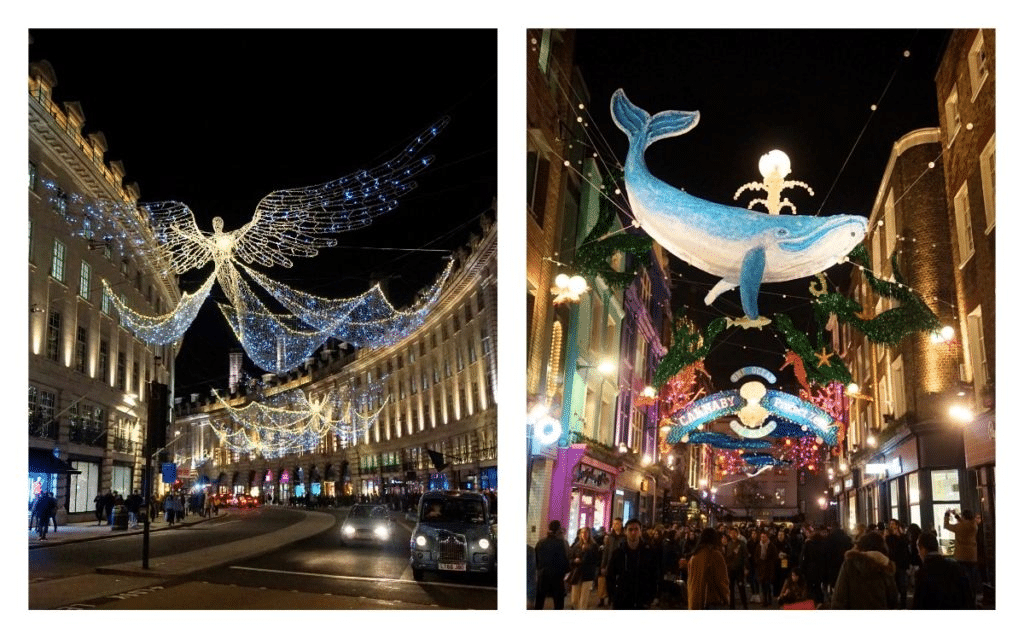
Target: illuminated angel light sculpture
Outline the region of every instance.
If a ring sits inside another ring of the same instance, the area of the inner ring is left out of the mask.
[[[159,262],[178,275],[214,263],[213,275],[196,293],[185,296],[174,311],[159,317],[146,317],[130,309],[102,283],[128,328],[144,341],[163,345],[179,340],[193,320],[215,279],[229,301],[219,306],[251,360],[265,370],[278,372],[296,367],[331,336],[359,347],[377,347],[396,341],[421,324],[452,270],[451,263],[411,309],[400,313],[387,301],[378,286],[357,297],[335,300],[309,295],[277,283],[247,265],[292,267],[292,257],[315,257],[319,249],[337,245],[331,235],[370,225],[375,218],[396,208],[401,197],[417,186],[411,178],[431,164],[433,156],[420,157],[420,152],[449,122],[445,117],[420,134],[394,158],[370,170],[362,170],[322,184],[270,192],[257,206],[251,221],[234,231],[224,231],[222,217],[212,218],[213,233],[200,230],[189,206],[173,200],[142,205],[155,235]],[[243,271],[294,315],[270,312],[242,276]]]
[[[720,294],[739,286],[745,321],[754,323],[759,321],[758,294],[762,282],[782,282],[816,274],[841,261],[865,236],[867,220],[862,216],[842,215],[820,217],[793,215],[772,215],[707,201],[693,196],[654,177],[646,165],[643,152],[655,141],[685,133],[698,124],[699,112],[665,111],[652,116],[629,101],[620,88],[611,99],[611,113],[616,124],[629,138],[629,147],[624,170],[627,195],[633,212],[641,228],[656,241],[685,262],[721,278],[703,300],[710,306]],[[761,318],[760,326],[769,321]]]
[[[381,384],[360,391],[332,389],[322,396],[315,397],[298,390],[278,395],[268,402],[254,401],[240,408],[233,407],[214,391],[214,395],[230,418],[230,425],[211,423],[211,427],[223,446],[231,451],[270,458],[314,450],[328,433],[334,433],[340,447],[349,446],[375,424],[390,399],[386,397],[377,408],[373,409],[373,397],[379,397]]]

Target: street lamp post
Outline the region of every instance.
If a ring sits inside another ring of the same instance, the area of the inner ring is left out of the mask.
[[[143,479],[144,493],[147,510],[143,526],[143,550],[142,565],[143,569],[149,569],[150,529],[150,501],[152,497],[152,469],[153,447],[158,444],[161,450],[165,447],[166,431],[166,421],[168,405],[168,389],[166,385],[151,379],[148,385],[148,401],[147,426],[144,436],[143,450],[145,457],[145,473]],[[154,368],[161,363],[161,359],[158,355],[154,360]]]

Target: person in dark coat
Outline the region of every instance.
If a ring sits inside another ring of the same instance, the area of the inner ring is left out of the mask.
[[[957,562],[942,555],[939,550],[938,541],[934,533],[927,532],[920,535],[917,542],[917,547],[922,563],[917,575],[912,605],[914,609],[942,610],[961,609],[975,609],[975,604],[973,592],[967,574]]]
[[[614,551],[609,563],[607,579],[609,593],[613,609],[644,609],[649,608],[656,596],[659,575],[657,571],[659,560],[657,553],[642,538],[641,525],[638,519],[630,519],[625,526],[626,539],[624,543]]]
[[[748,605],[744,573],[746,569],[748,556],[747,545],[739,535],[738,529],[734,526],[729,528],[729,539],[725,546],[724,554],[727,566],[730,584],[730,609],[736,609],[736,598],[735,593],[737,589],[744,609],[748,609]]]
[[[138,491],[134,491],[125,501],[125,506],[129,515],[129,526],[132,528],[138,528],[139,516],[142,503],[142,498]]]
[[[800,564],[805,580],[808,596],[814,600],[816,604],[822,604],[824,600],[823,585],[826,579],[827,569],[826,546],[826,529],[825,525],[819,525],[814,531],[810,538],[806,540],[803,546]]]
[[[614,551],[624,542],[625,536],[623,528],[623,522],[621,517],[616,517],[613,521],[611,530],[605,534],[602,542],[600,570],[600,574],[598,578],[598,588],[599,606],[603,606],[609,603],[609,591],[607,587],[607,569]]]
[[[103,525],[104,520],[104,516],[105,501],[102,493],[98,493],[94,499],[94,510],[97,521],[97,526]]]
[[[103,496],[103,506],[104,520],[108,525],[112,525],[112,517],[114,502],[114,495],[109,491]]]
[[[546,598],[550,596],[553,600],[554,609],[559,610],[564,609],[565,587],[565,577],[570,568],[568,546],[564,540],[561,525],[558,520],[553,520],[549,523],[547,536],[538,542],[534,549],[536,562],[537,585],[535,599],[535,609],[539,610],[543,609]]]
[[[688,610],[723,609],[730,598],[728,570],[720,539],[720,533],[712,528],[707,528],[702,531],[697,548],[691,555],[688,561],[687,578]]]
[[[33,513],[36,523],[36,530],[37,534],[41,540],[45,540],[47,536],[51,510],[56,510],[56,500],[48,493],[40,493],[33,508]]]
[[[881,534],[877,530],[866,532],[857,543],[856,547],[846,552],[844,561],[837,579],[831,602],[831,609],[895,609],[898,603],[898,593],[894,576],[896,570],[895,566],[886,553],[886,544]]]
[[[789,536],[784,529],[780,529],[777,533],[776,537],[773,541],[778,551],[778,558],[776,562],[772,583],[773,587],[773,592],[777,596],[781,591],[783,585],[792,567],[792,559],[793,551]]]
[[[890,520],[885,536],[888,556],[895,565],[896,571],[894,576],[899,594],[900,602],[899,607],[904,610],[907,606],[908,574],[911,563],[911,550],[908,538],[898,520],[894,518]]]
[[[600,551],[589,527],[581,527],[576,539],[570,549],[570,562],[571,568],[569,582],[571,594],[570,598],[572,607],[577,610],[587,609],[589,605],[590,592],[593,588],[596,575],[600,561]]]
[[[837,526],[827,536],[825,542],[825,557],[826,561],[825,587],[830,590],[834,588],[847,551],[853,548],[853,542],[849,536],[841,527]]]
[[[761,532],[759,540],[753,551],[753,560],[757,583],[761,598],[761,602],[764,607],[770,607],[772,599],[772,590],[776,569],[779,562],[779,552],[777,546],[771,541],[767,532]]]

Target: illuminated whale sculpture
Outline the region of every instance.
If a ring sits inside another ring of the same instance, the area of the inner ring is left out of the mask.
[[[685,133],[698,124],[699,112],[663,111],[652,116],[629,101],[621,88],[611,99],[611,113],[616,125],[630,138],[625,168],[625,184],[630,205],[641,228],[656,241],[682,260],[721,279],[704,298],[708,306],[722,293],[739,286],[743,312],[752,321],[759,318],[757,298],[761,282],[782,282],[816,274],[841,261],[865,236],[867,221],[863,216],[841,215],[819,217],[792,215],[772,215],[707,201],[688,194],[654,177],[646,165],[643,152],[655,141]]]

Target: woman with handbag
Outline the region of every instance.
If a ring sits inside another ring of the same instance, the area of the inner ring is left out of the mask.
[[[570,549],[570,560],[571,568],[568,579],[570,587],[570,601],[573,609],[579,610],[590,608],[590,593],[593,588],[597,570],[600,560],[599,548],[593,537],[590,527],[582,527],[579,531],[576,539]]]

